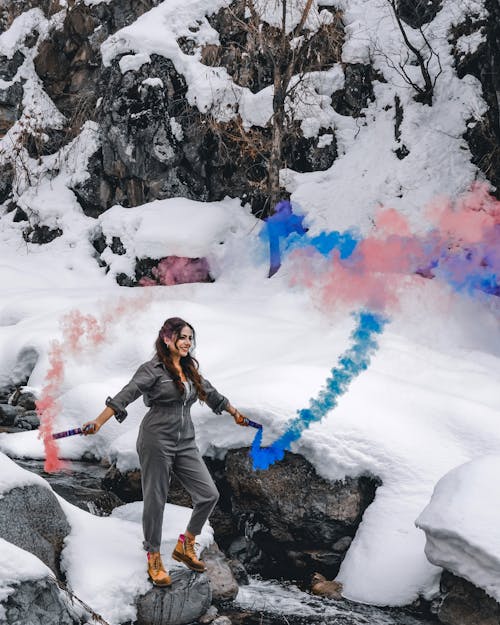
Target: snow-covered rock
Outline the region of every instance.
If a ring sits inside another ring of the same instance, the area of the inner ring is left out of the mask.
[[[489,455],[475,459],[448,472],[436,485],[430,502],[416,521],[416,525],[425,531],[426,539],[425,554],[433,564],[442,567],[482,588],[493,598],[500,603],[500,535],[498,531],[500,524],[500,489],[497,484],[500,474],[500,456]]]

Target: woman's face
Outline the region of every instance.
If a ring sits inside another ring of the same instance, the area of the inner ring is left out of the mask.
[[[178,356],[179,358],[187,356],[192,345],[193,341],[193,333],[191,328],[187,325],[182,328],[177,337],[173,339],[174,340],[165,338],[164,341],[169,348],[171,353],[174,357]]]

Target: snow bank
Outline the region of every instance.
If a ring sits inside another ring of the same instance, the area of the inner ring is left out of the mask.
[[[431,562],[442,567],[482,588],[495,599],[500,602],[500,536],[498,530],[500,523],[500,455],[492,455],[475,459],[451,470],[436,485],[429,504],[417,519],[416,526],[425,531],[426,539],[425,553]]]

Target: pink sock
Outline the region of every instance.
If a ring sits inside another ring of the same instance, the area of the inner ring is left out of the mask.
[[[179,537],[180,542],[183,543],[185,542],[185,536],[184,534],[180,534]]]

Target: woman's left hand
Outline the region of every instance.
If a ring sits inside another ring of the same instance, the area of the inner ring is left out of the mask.
[[[248,418],[243,415],[238,411],[236,410],[233,416],[234,419],[236,423],[237,424],[241,426],[247,427],[248,425]]]

